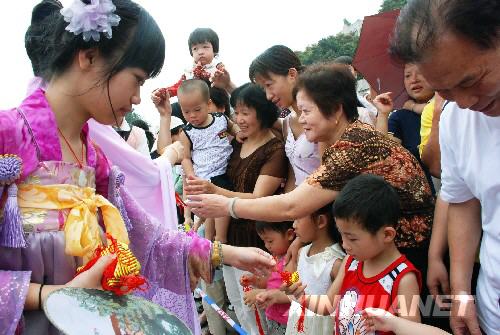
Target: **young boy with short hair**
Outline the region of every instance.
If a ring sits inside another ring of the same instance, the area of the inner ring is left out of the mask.
[[[327,315],[334,312],[336,333],[340,335],[369,333],[361,312],[368,307],[380,308],[412,321],[420,322],[420,314],[418,309],[419,293],[421,285],[420,272],[398,250],[394,242],[396,227],[400,213],[399,198],[395,190],[383,178],[365,173],[356,177],[347,183],[337,197],[333,206],[333,211],[338,229],[342,237],[344,249],[348,255],[344,260],[341,268],[326,296],[305,296],[305,301],[309,309],[319,314]],[[287,292],[292,293],[297,297],[302,295],[304,287],[300,282],[289,287]]]
[[[211,181],[214,185],[231,190],[232,184],[226,174],[227,165],[233,148],[227,135],[235,137],[240,128],[221,113],[209,113],[212,102],[210,98],[208,85],[203,80],[191,79],[181,83],[178,92],[178,100],[187,123],[180,135],[180,140],[184,147],[185,156],[182,162],[182,166],[186,177],[196,177]],[[209,219],[205,220],[206,238],[226,242],[226,238],[229,221],[228,217]],[[186,221],[190,219],[190,211],[186,210],[185,215]]]

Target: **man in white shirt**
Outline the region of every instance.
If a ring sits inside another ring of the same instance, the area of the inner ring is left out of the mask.
[[[441,198],[450,203],[448,215],[448,241],[450,249],[451,287],[453,296],[451,324],[454,334],[482,334],[479,325],[486,334],[500,334],[500,83],[500,0],[412,0],[401,12],[391,49],[392,54],[403,61],[416,63],[429,84],[445,99],[452,101],[443,112],[440,123],[440,135],[442,178]],[[471,280],[472,270],[479,241],[481,267],[477,287],[476,307],[471,292]]]

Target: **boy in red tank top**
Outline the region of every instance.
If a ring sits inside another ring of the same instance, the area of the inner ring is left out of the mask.
[[[420,272],[397,249],[394,242],[396,231],[394,227],[397,223],[400,211],[398,195],[391,185],[378,176],[366,174],[354,178],[344,187],[337,197],[333,206],[333,211],[338,229],[341,234],[344,248],[349,256],[345,258],[337,276],[326,296],[306,296],[298,300],[305,302],[309,309],[319,314],[335,316],[336,335],[355,335],[374,334],[369,328],[362,316],[362,311],[368,307],[380,308],[412,321],[420,322],[420,314],[418,309],[419,295],[421,284]],[[290,287],[287,292],[292,293],[297,297],[302,295],[304,286],[299,282]],[[393,334],[382,332],[377,332],[377,334]]]

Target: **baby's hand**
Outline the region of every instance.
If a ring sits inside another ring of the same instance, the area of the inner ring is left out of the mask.
[[[256,299],[257,307],[261,309],[265,309],[272,305],[277,303],[276,294],[276,290],[265,290],[256,295]]]
[[[255,305],[257,295],[263,291],[258,289],[257,289],[253,289],[246,292],[244,292],[244,296],[243,299],[244,303],[248,306],[252,306]]]
[[[152,92],[151,97],[152,101],[160,114],[160,116],[171,116],[172,112],[172,110],[169,99],[170,99],[170,96],[167,88],[161,88],[157,89]]]
[[[300,280],[288,286],[286,284],[282,284],[280,288],[280,290],[284,292],[288,295],[292,295],[296,300],[300,300],[298,299],[305,294],[305,289],[308,285],[303,285]]]

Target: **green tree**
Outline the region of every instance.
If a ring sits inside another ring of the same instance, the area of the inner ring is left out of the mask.
[[[143,119],[140,114],[139,114],[134,111],[133,111],[129,113],[125,116],[126,121],[131,125],[132,125],[133,121],[138,120],[138,119],[143,120]],[[149,126],[149,123],[148,124]]]
[[[303,65],[307,65],[319,62],[331,61],[340,56],[353,56],[358,44],[359,36],[355,33],[345,34],[339,33],[339,34],[321,39],[318,43],[309,46],[303,51],[298,51],[296,52]]]
[[[379,13],[402,8],[407,2],[407,0],[384,0],[379,11]]]

